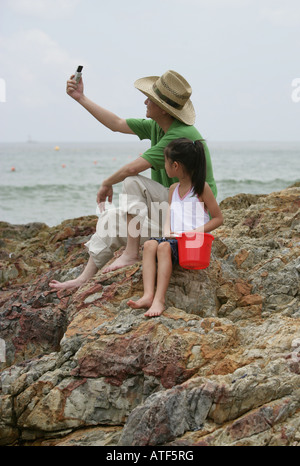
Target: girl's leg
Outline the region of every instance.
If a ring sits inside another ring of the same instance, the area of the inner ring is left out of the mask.
[[[156,258],[158,246],[158,242],[155,240],[149,240],[144,243],[143,260],[143,273],[144,295],[139,300],[135,301],[129,300],[128,303],[129,306],[135,309],[142,308],[149,308],[152,303],[154,295],[156,274]]]
[[[169,284],[170,279],[172,272],[172,266],[171,247],[168,242],[163,242],[158,245],[157,252],[158,267],[157,270],[157,287],[155,295],[151,306],[145,315],[149,317],[161,315],[165,308],[165,297]]]

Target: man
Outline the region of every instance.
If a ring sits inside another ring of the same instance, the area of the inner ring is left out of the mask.
[[[139,245],[150,236],[143,234],[134,234],[129,224],[136,218],[138,211],[137,206],[144,206],[150,225],[153,218],[157,216],[157,211],[163,202],[167,203],[169,186],[179,180],[168,178],[164,166],[164,149],[172,140],[183,137],[193,140],[202,139],[201,135],[193,125],[195,120],[195,111],[190,98],[192,90],[189,84],[181,75],[174,71],[168,71],[160,77],[154,76],[138,79],[135,83],[135,87],[148,97],[144,102],[147,107],[146,114],[147,119],[123,119],[96,104],[85,96],[82,79],[78,84],[71,78],[67,82],[67,93],[80,104],[100,122],[112,131],[127,134],[135,134],[141,139],[151,139],[151,147],[134,161],[122,167],[103,182],[97,194],[97,202],[100,206],[101,214],[98,221],[95,233],[86,245],[89,251],[90,257],[87,265],[83,272],[78,278],[63,283],[56,281],[50,282],[51,287],[58,290],[66,288],[79,287],[88,280],[112,258],[113,252],[122,245],[126,245],[124,253],[102,272],[106,272],[130,265],[139,260]],[[103,205],[106,200],[112,202],[113,192],[113,185],[123,181],[123,193],[128,201],[125,209],[118,209],[116,225],[119,229],[115,234],[103,234],[109,232],[107,225],[113,224],[111,217],[117,213],[112,210],[103,210]],[[205,144],[207,168],[206,179],[216,197],[217,191],[209,151]],[[140,175],[144,171],[151,168],[151,179]],[[120,233],[124,228],[124,222],[127,223],[126,236]],[[141,213],[138,218],[139,222],[134,224],[139,226],[141,233]]]

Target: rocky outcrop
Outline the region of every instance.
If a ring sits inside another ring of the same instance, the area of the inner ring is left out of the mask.
[[[221,202],[225,225],[215,230],[211,263],[207,270],[191,271],[176,267],[172,276],[167,296],[167,309],[160,317],[149,319],[143,316],[145,311],[128,308],[127,301],[142,294],[142,262],[108,274],[99,273],[80,289],[54,292],[47,285],[51,279],[67,279],[79,274],[88,258],[83,244],[94,230],[96,218],[88,217],[66,221],[57,227],[49,228],[43,224],[17,226],[1,223],[1,306],[0,337],[5,343],[5,355],[2,350],[0,406],[0,444],[74,445],[300,445],[300,338],[299,275],[300,224],[299,219],[300,187],[294,187],[267,195],[238,195]]]

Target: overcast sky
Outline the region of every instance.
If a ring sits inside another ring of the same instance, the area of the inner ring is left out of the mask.
[[[0,0],[0,141],[26,141],[29,135],[33,140],[54,142],[128,140],[128,136],[114,134],[104,128],[64,92],[66,81],[80,63],[84,68],[83,73],[86,96],[123,117],[145,117],[144,96],[132,85],[137,78],[152,75],[160,75],[169,69],[178,70],[190,83],[193,90],[192,99],[197,114],[196,125],[203,137],[211,141],[275,141],[299,141],[300,102],[291,96],[297,92],[296,78],[300,78],[300,0],[152,0],[148,2],[140,0]]]

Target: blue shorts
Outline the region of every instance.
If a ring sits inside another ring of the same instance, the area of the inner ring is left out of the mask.
[[[151,237],[150,240],[156,240],[159,244],[163,242],[167,242],[170,244],[171,248],[171,252],[172,264],[175,265],[179,264],[178,253],[178,243],[176,239],[171,238],[167,238],[163,237],[159,238]]]

